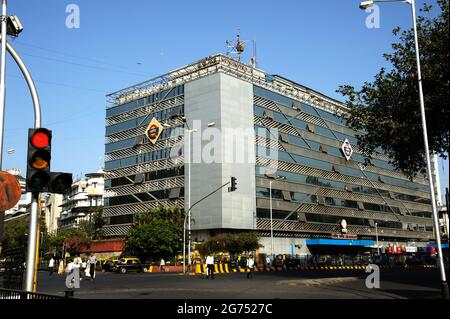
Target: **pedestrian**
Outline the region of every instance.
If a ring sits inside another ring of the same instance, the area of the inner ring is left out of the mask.
[[[269,268],[271,265],[271,260],[269,256],[267,256],[266,259],[266,263]]]
[[[75,262],[76,258],[73,260],[70,259],[67,265],[66,270],[67,275],[66,277],[65,284],[66,282],[66,287],[70,289],[75,288],[80,288],[79,266],[79,261],[77,260],[78,267],[75,267]]]
[[[50,277],[53,273],[54,269],[55,261],[53,257],[53,255],[49,261],[48,267],[49,271],[49,272]]]
[[[88,263],[89,269],[89,273],[91,280],[94,280],[95,276],[95,272],[96,258],[95,254],[91,254],[91,256],[89,258]]]
[[[249,279],[251,275],[252,280],[253,278],[254,269],[255,265],[255,262],[251,254],[248,259],[247,257],[246,268],[247,266],[247,279]]]
[[[74,258],[73,263],[73,270],[75,274],[80,280],[81,282],[80,273],[80,268],[82,265],[82,260],[78,255]]]
[[[162,258],[161,257],[160,264],[160,272],[165,272],[165,260]]]
[[[214,258],[211,254],[207,254],[209,255],[206,257],[207,277],[208,280],[210,276],[211,276],[214,281]]]
[[[58,273],[59,275],[63,273],[64,271],[64,262],[62,258],[59,263],[58,269]]]
[[[88,263],[87,261],[86,266],[84,270],[84,277],[86,280],[89,276],[89,279],[92,279],[90,274],[90,270],[91,266],[89,262]]]

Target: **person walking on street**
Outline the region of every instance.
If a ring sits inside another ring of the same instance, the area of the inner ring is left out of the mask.
[[[58,275],[62,274],[64,271],[64,262],[62,258],[59,263],[58,270]]]
[[[255,262],[251,254],[248,259],[247,257],[246,267],[247,265],[247,279],[249,279],[251,275],[252,280],[253,278],[254,269],[255,265]]]
[[[50,277],[53,273],[54,269],[55,261],[53,257],[53,255],[49,261],[48,267],[49,271],[49,272]]]
[[[271,260],[269,256],[267,256],[266,259],[266,265],[269,269],[271,265]]]
[[[165,272],[165,261],[162,257],[161,259],[160,264],[160,272]]]
[[[207,280],[211,276],[214,281],[214,258],[211,254],[207,254],[209,255],[206,258],[206,264],[207,270],[206,268],[207,274]]]
[[[91,280],[94,280],[95,276],[95,272],[96,258],[95,254],[92,254],[89,258],[88,262],[89,264],[89,272]]]
[[[80,268],[82,264],[82,260],[78,255],[74,258],[73,263],[73,270],[77,277],[80,278],[80,282],[81,281],[80,274]]]

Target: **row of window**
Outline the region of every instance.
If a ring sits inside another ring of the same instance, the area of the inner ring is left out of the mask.
[[[166,159],[174,156],[177,154],[171,154],[172,148],[167,148],[158,150],[146,153],[135,155],[125,158],[107,162],[105,162],[105,169],[108,170],[115,169],[128,166],[154,161],[162,159]]]
[[[153,118],[157,118],[160,122],[174,117],[178,115],[184,114],[184,105],[179,105],[174,107],[162,110],[148,114],[145,116],[143,116],[126,121],[106,127],[106,136],[135,127],[148,125]]]
[[[126,195],[113,197],[105,199],[105,206],[112,206],[130,204],[142,202],[148,202],[158,200],[172,199],[174,200],[184,196],[184,188],[173,188],[171,189],[159,190],[146,193],[138,193],[131,195]]]
[[[303,156],[282,151],[266,148],[262,146],[256,146],[256,152],[257,156],[270,158],[274,160],[279,160],[291,163],[299,164],[304,166],[311,167],[328,171],[333,171],[333,166],[336,167],[336,165],[332,163]],[[339,168],[339,173],[350,176],[361,178],[365,178],[365,176],[372,181],[383,182],[388,184],[400,186],[424,191],[428,191],[428,187],[424,185],[383,175],[383,176],[366,171],[363,174],[360,170],[341,165]]]
[[[129,224],[133,223],[134,215],[132,214],[127,215],[115,216],[109,217],[109,223],[110,225]]]
[[[114,151],[132,147],[137,145],[137,144],[141,145],[151,143],[144,135],[138,135],[138,136],[131,138],[111,143],[105,145],[105,153],[109,153]],[[182,133],[182,126],[174,126],[176,127],[164,128],[159,137],[158,142],[167,138],[174,138],[178,136]]]
[[[340,142],[344,142],[346,138],[352,145],[357,145],[357,139],[353,136],[340,133],[321,126],[316,125],[297,119],[293,119],[288,117],[293,126],[303,131],[312,133],[336,140],[336,137]],[[316,142],[287,134],[281,133],[277,136],[275,136],[269,132],[263,127],[255,124],[255,130],[257,135],[262,137],[269,138],[274,140],[278,138],[279,139],[284,135],[288,135],[288,140],[283,142],[291,143],[306,148],[310,149],[315,147]],[[374,165],[388,169],[394,169],[394,166],[388,162],[377,159],[373,159],[371,160]],[[275,121],[287,124],[283,114],[277,112],[273,112]],[[342,156],[340,149],[335,147],[334,145],[326,145],[335,156]],[[361,154],[353,153],[352,159],[363,163],[366,159]],[[261,116],[265,116],[266,112],[260,106],[255,106],[255,114]]]
[[[255,172],[257,176],[261,176],[276,177],[274,175],[285,177],[288,181],[301,184],[308,184],[340,190],[352,191],[352,192],[379,196],[380,193],[385,198],[398,199],[418,203],[431,204],[431,200],[420,197],[396,192],[380,190],[371,187],[356,185],[351,185],[347,183],[327,179],[320,177],[311,176],[294,173],[281,170],[277,170],[276,173],[271,171],[267,171],[265,167],[257,166]]]
[[[308,222],[331,224],[340,224],[342,217],[338,216],[308,213],[299,213],[297,214],[292,214],[285,220]],[[379,220],[374,220],[352,217],[345,217],[345,219],[349,225],[375,227],[375,223],[377,223],[377,227],[384,228],[405,229],[402,222]],[[432,231],[432,227],[416,224],[408,224],[406,229],[417,231]],[[272,210],[272,219],[283,220],[288,216],[289,212],[280,210]],[[271,214],[269,209],[257,208],[257,217],[261,218],[270,219]]]
[[[161,91],[140,99],[123,104],[115,106],[106,110],[106,116],[107,118],[111,116],[116,115],[123,112],[132,110],[143,106],[147,104],[152,104],[152,103],[184,94],[184,85],[180,85],[171,89]]]
[[[357,144],[357,139],[352,135],[345,135],[339,132],[332,131],[332,130],[322,126],[313,124],[300,119],[290,117],[282,113],[276,111],[268,110],[263,107],[254,104],[254,112],[257,116],[269,118],[277,122],[282,123],[287,125],[291,125],[302,130],[312,132],[319,135],[330,138],[334,139],[338,139],[344,141],[346,137],[349,141],[349,142],[353,144]]]
[[[340,207],[363,210],[367,210],[400,214],[401,212],[400,208],[384,205],[343,199],[303,193],[296,192],[292,192],[284,190],[272,189],[272,198],[277,199],[282,199],[287,201],[291,201],[308,204],[317,204],[322,205]],[[264,188],[256,187],[256,193],[257,197],[269,198],[270,194],[268,188]]]
[[[157,180],[167,178],[175,177],[180,176],[184,176],[184,166],[176,167],[154,171],[149,172],[141,174],[133,175],[129,176],[129,178],[122,177],[109,180],[105,180],[105,187],[108,188],[127,185]]]
[[[348,128],[345,120],[331,113],[324,110],[318,109],[304,103],[300,103],[296,101],[284,96],[266,89],[254,85],[254,94],[258,96],[272,101],[282,105],[289,108],[296,106],[301,109],[305,113],[329,121],[341,126]],[[383,149],[379,147],[374,150],[380,153],[384,153]],[[362,131],[357,133],[365,134]],[[355,143],[353,140],[353,142],[349,140],[351,143]],[[283,118],[283,122],[286,120]]]
[[[343,157],[341,149],[333,145],[323,144],[307,139],[285,133],[278,132],[277,135],[272,133],[266,128],[259,125],[255,125],[255,135],[268,139],[274,140],[278,140],[282,142],[291,144],[307,149],[318,151],[339,157]],[[393,165],[385,161],[377,159],[372,159],[371,161],[373,165],[383,168],[392,170],[394,169]],[[351,159],[362,163],[364,163],[366,158],[362,155],[354,152]],[[345,136],[341,134],[342,142],[345,140]]]

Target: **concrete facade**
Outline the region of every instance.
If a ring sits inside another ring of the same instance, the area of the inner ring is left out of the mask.
[[[255,229],[254,217],[256,201],[254,196],[255,190],[254,162],[255,156],[253,142],[254,136],[252,126],[253,121],[252,88],[250,84],[221,73],[217,73],[207,77],[187,83],[185,87],[185,114],[189,127],[198,130],[192,134],[190,157],[191,161],[191,206],[213,190],[230,181],[231,176],[236,177],[238,182],[237,190],[230,193],[226,187],[201,202],[192,209],[192,216],[195,221],[192,225],[192,230],[224,228],[237,229]],[[239,139],[243,137],[235,134],[237,128],[252,133],[247,137],[250,143],[241,140],[247,147],[243,148],[238,145]],[[228,158],[231,152],[235,155],[238,151],[248,156],[240,163],[235,163],[235,158]],[[185,164],[186,184],[189,174],[188,164]],[[189,188],[185,189],[185,199],[189,198]],[[184,207],[188,211],[189,204],[187,199]],[[206,129],[209,123],[214,123],[213,127]],[[228,130],[229,134],[222,134]],[[214,153],[209,153],[212,148]]]

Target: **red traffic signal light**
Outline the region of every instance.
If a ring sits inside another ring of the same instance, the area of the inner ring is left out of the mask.
[[[50,144],[51,138],[51,133],[49,130],[41,128],[42,129],[37,129],[32,135],[30,141],[31,144],[35,147],[39,149],[47,148]]]

